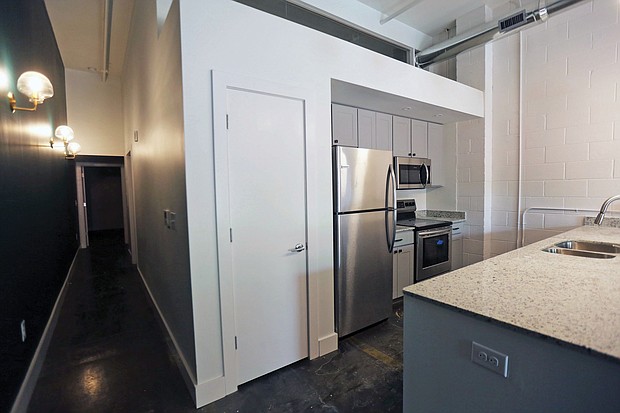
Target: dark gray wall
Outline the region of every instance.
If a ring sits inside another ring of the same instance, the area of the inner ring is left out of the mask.
[[[0,1],[0,69],[8,73],[11,89],[16,93],[19,106],[30,105],[15,88],[18,76],[29,69],[44,73],[53,83],[56,96],[46,101],[35,113],[23,112],[10,113],[5,90],[1,90],[0,107],[0,214],[3,224],[0,233],[0,390],[0,411],[6,411],[10,408],[27,370],[78,246],[76,235],[75,183],[74,162],[65,160],[61,153],[52,150],[48,145],[49,135],[39,132],[47,126],[52,132],[56,126],[66,123],[66,109],[64,69],[43,0]],[[27,338],[25,342],[21,342],[20,321],[26,320]]]
[[[477,317],[406,295],[404,318],[404,372],[403,411],[421,413],[494,413],[551,412],[574,413],[615,413],[620,412],[620,362],[607,360],[601,356],[594,356],[565,345],[561,346],[554,340],[525,334]],[[472,340],[509,356],[509,376],[505,378],[470,361]]]

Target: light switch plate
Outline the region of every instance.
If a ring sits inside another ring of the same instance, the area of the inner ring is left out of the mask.
[[[506,378],[508,377],[508,356],[493,349],[472,341],[472,349],[471,360],[475,363],[480,365]]]

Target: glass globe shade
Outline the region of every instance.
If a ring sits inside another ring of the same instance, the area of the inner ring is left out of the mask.
[[[55,132],[55,136],[65,142],[71,141],[74,137],[74,132],[71,127],[65,125],[61,125],[56,128]]]
[[[47,77],[40,73],[32,71],[26,71],[18,78],[17,85],[17,89],[22,93],[27,96],[31,102],[35,102],[38,104],[43,103],[44,100],[53,96],[54,94],[53,87],[50,81]]]

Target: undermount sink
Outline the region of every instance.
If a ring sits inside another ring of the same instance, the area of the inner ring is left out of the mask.
[[[606,253],[609,254],[620,254],[620,245],[608,243],[585,241],[576,241],[568,240],[570,241],[565,241],[554,244],[556,247],[561,248],[572,250]]]
[[[559,242],[550,247],[543,249],[544,252],[556,254],[577,256],[590,258],[605,259],[615,258],[620,252],[620,245],[609,243],[586,241],[580,241],[568,240],[566,241]]]
[[[555,254],[567,255],[583,257],[591,258],[604,259],[609,259],[614,258],[617,256],[610,254],[574,249],[559,248],[555,247],[550,247],[542,250],[542,251]]]

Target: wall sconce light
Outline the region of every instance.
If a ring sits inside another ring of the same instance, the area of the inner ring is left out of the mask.
[[[71,142],[66,146],[65,157],[67,159],[74,159],[76,156],[81,150],[81,146],[79,143],[75,142]]]
[[[53,87],[50,81],[47,77],[40,73],[32,71],[26,71],[18,78],[17,85],[18,91],[27,96],[29,100],[33,104],[33,108],[25,108],[16,106],[16,101],[13,92],[8,93],[9,104],[12,114],[17,110],[24,111],[36,111],[38,105],[43,103],[45,99],[52,97],[54,94]]]
[[[55,141],[53,136],[50,139],[50,146],[54,149],[60,149],[64,151],[66,159],[74,159],[76,155],[80,152],[81,146],[76,142],[69,142],[74,139],[74,131],[70,127],[65,125],[61,125],[56,128],[55,133],[55,137],[59,139],[59,141]]]

